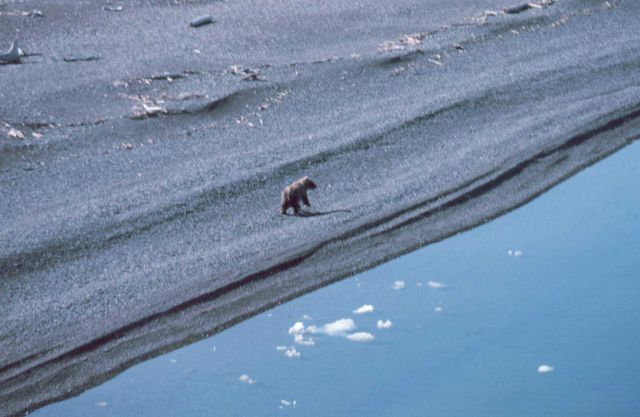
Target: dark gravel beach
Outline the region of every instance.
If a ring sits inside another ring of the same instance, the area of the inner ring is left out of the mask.
[[[0,416],[17,415],[90,388],[142,360],[205,337],[279,303],[494,218],[525,203],[563,179],[630,143],[640,135],[640,5],[633,1],[565,0],[522,3],[507,0],[282,2],[278,1],[14,1],[0,3],[0,55],[17,39],[25,53],[20,64],[0,64],[0,362]],[[311,213],[298,217],[278,214],[281,188],[307,174],[319,187],[310,193]],[[202,24],[196,20],[209,14],[214,22]]]

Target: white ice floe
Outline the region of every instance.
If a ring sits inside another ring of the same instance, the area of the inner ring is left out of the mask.
[[[287,349],[287,347],[285,346],[277,346],[276,349],[278,351],[286,351]]]
[[[315,343],[314,339],[310,337],[305,339],[303,335],[301,334],[296,334],[294,337],[294,342],[301,345],[308,346],[313,346],[316,344]]]
[[[285,355],[290,358],[299,358],[300,356],[300,352],[299,352],[294,348],[296,347],[291,347],[291,348],[285,351]]]
[[[100,407],[105,407],[109,404],[105,401],[101,401],[94,404],[97,406]]]
[[[304,320],[312,320],[314,319],[310,316],[306,314],[304,314],[303,317]]]
[[[256,381],[255,381],[248,376],[247,374],[244,374],[239,377],[239,381],[249,384],[255,384]]]
[[[443,308],[440,306],[436,306],[434,309],[435,312],[439,313],[443,311]]]
[[[302,322],[296,322],[293,326],[289,328],[288,333],[291,335],[303,334],[305,330],[304,325]]]
[[[378,320],[377,323],[377,328],[380,329],[388,329],[392,327],[392,322],[389,320],[381,321],[383,320]]]
[[[356,328],[355,323],[352,319],[347,319],[343,318],[334,322],[325,324],[320,330],[314,327],[316,326],[311,326],[307,329],[311,332],[312,328],[313,331],[323,333],[331,336],[342,335],[355,329]]]
[[[554,371],[554,368],[551,366],[544,364],[543,364],[538,367],[538,373],[548,373]]]
[[[357,315],[363,314],[370,313],[374,312],[374,307],[371,305],[363,305],[357,309],[352,312],[355,314],[359,314]]]
[[[297,404],[296,400],[289,401],[287,400],[282,399],[280,402],[281,403],[281,407],[279,408],[282,408],[282,406],[287,406],[285,407],[293,406],[293,408],[295,408]]]
[[[512,249],[508,250],[508,255],[510,256],[514,256],[518,257],[523,255],[523,252],[520,250],[510,250]]]
[[[177,362],[177,360],[175,359],[171,359],[168,361],[172,364],[178,363]]]
[[[434,289],[441,289],[446,287],[446,285],[444,283],[435,281],[429,281],[427,285],[431,288]]]
[[[359,342],[369,342],[374,340],[375,338],[371,333],[365,332],[355,332],[357,333],[350,334],[346,336],[346,338],[352,341]]]
[[[398,290],[405,288],[405,282],[400,280],[396,280],[393,285],[393,289]]]

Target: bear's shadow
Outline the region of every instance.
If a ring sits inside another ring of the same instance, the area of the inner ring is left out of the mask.
[[[352,213],[352,211],[343,209],[337,209],[339,210],[324,211],[326,212],[320,211],[309,211],[301,210],[298,214],[292,213],[286,213],[285,215],[289,216],[300,217],[310,217],[323,216],[338,213]]]

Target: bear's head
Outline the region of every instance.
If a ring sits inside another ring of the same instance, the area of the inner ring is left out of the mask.
[[[316,184],[311,180],[310,180],[308,176],[305,176],[303,179],[303,183],[306,188],[308,189],[312,189],[312,190],[317,188]]]

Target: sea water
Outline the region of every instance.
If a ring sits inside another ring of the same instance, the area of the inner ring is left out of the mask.
[[[137,365],[113,379],[74,398],[34,411],[37,417],[62,416],[174,417],[303,415],[312,416],[634,416],[640,408],[640,221],[640,144],[636,143],[576,175],[528,204],[489,223],[427,247],[272,309],[207,339]]]

